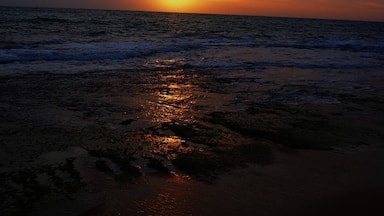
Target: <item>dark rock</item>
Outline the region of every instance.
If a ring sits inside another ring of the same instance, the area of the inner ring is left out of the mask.
[[[130,124],[135,120],[131,119],[126,119],[128,120],[125,120],[121,122],[120,121],[120,125],[124,125],[125,126]]]

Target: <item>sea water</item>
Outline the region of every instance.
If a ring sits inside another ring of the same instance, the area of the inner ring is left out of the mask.
[[[74,73],[118,70],[138,72],[146,70],[188,69],[202,72],[210,70],[223,71],[241,70],[253,73],[272,68],[278,69],[285,68],[337,71],[348,69],[359,69],[363,72],[368,70],[379,72],[384,68],[384,22],[369,22],[265,17],[166,13],[71,9],[23,8],[0,7],[0,75],[32,73]]]

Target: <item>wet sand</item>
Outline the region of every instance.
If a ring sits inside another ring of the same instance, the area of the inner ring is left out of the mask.
[[[240,169],[235,169],[220,176],[219,180],[213,185],[173,176],[165,178],[159,178],[151,176],[144,176],[139,183],[134,185],[126,185],[116,190],[111,190],[105,198],[95,207],[82,213],[81,215],[115,215],[119,213],[123,215],[309,215],[360,215],[364,214],[379,215],[383,212],[381,204],[383,199],[384,188],[382,184],[383,176],[383,148],[352,153],[347,155],[338,153],[310,151],[299,151],[294,155],[280,154],[273,165],[264,166],[254,165]]]
[[[291,215],[338,215],[346,213],[350,215],[383,212],[379,205],[383,199],[384,165],[383,131],[384,123],[383,76],[375,72],[354,70],[336,73],[313,73],[309,70],[266,70],[261,73],[251,73],[244,71],[188,71],[167,69],[162,71],[117,71],[75,74],[48,74],[0,76],[0,122],[1,215],[25,214],[38,215]]]

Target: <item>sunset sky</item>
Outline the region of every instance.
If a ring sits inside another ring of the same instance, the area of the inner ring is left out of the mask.
[[[0,0],[0,5],[5,6],[61,7],[70,8],[87,8],[110,9],[129,10],[152,11],[183,12],[202,13],[235,14],[247,15],[270,16],[322,18],[365,20],[384,21],[384,0],[64,0]]]

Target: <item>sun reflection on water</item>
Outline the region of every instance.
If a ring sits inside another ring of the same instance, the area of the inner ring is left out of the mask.
[[[172,70],[162,73],[158,74],[158,81],[160,82],[156,88],[153,94],[155,100],[148,100],[146,106],[148,110],[147,115],[151,120],[151,122],[158,125],[166,122],[183,121],[190,122],[194,117],[191,112],[192,112],[192,107],[196,102],[193,96],[192,90],[194,86],[188,83],[184,83],[186,79],[183,70],[179,69],[180,70]]]
[[[177,153],[183,152],[187,152],[191,151],[191,149],[187,144],[186,146],[185,140],[177,136],[165,136],[163,137],[159,136],[154,139],[158,142],[155,142],[152,147],[152,152],[153,154],[165,156],[168,160],[172,160],[176,157]]]
[[[169,160],[175,159],[178,154],[188,152],[193,149],[187,144],[187,140],[168,130],[165,125],[169,123],[189,123],[195,121],[197,111],[194,107],[196,103],[197,93],[199,87],[193,84],[191,80],[191,74],[187,74],[183,69],[163,69],[154,73],[153,77],[150,77],[151,85],[148,85],[149,89],[146,102],[142,106],[145,112],[145,118],[155,127],[157,131],[149,131],[149,134],[144,139],[150,143],[150,148],[151,154],[160,156]],[[166,63],[175,62],[178,60],[167,60]]]

